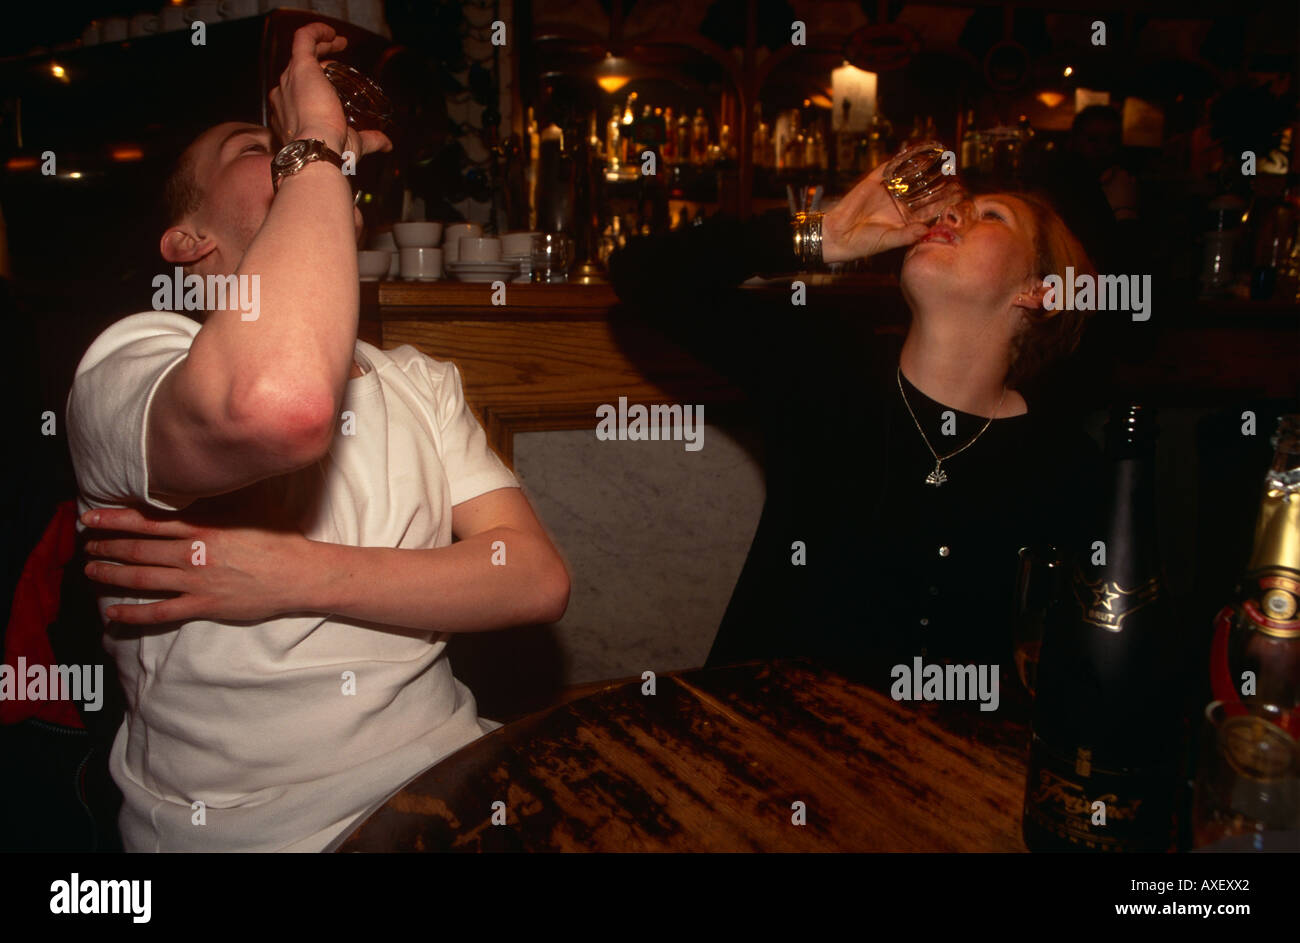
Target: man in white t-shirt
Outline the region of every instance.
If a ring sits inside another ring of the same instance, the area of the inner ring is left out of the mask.
[[[359,294],[352,195],[336,157],[391,148],[383,134],[350,130],[318,61],[346,45],[328,26],[316,22],[295,33],[292,59],[270,101],[284,141],[272,175],[272,131],[256,125],[224,124],[205,132],[188,148],[168,189],[176,215],[162,239],[162,256],[190,274],[255,276],[261,285],[255,320],[236,304],[208,312],[202,324],[170,311],[133,315],[112,326],[91,345],[77,371],[68,406],[70,441],[86,526],[142,532],[155,539],[94,540],[87,574],[112,588],[101,600],[106,648],[117,664],[129,708],[108,762],[125,799],[119,821],[126,850],[329,850],[406,781],[495,726],[478,718],[473,694],[454,678],[444,653],[446,633],[555,621],[566,607],[569,583],[563,562],[465,402],[458,370],[407,347],[385,352],[356,339]]]

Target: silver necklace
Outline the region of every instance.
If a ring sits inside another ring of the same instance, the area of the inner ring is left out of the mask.
[[[929,473],[925,479],[925,483],[938,487],[947,481],[947,475],[941,467],[943,461],[948,460],[971,446],[989,427],[1005,399],[1007,389],[1004,385],[1001,397],[997,406],[982,429],[964,445],[945,456],[939,456],[930,443],[914,413],[908,401],[901,382],[901,364],[896,370],[896,379],[901,397],[916,427],[927,447],[936,461],[935,469]]]

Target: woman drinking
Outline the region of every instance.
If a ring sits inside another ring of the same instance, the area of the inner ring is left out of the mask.
[[[1084,250],[1047,203],[1026,193],[962,196],[931,226],[905,223],[882,185],[883,166],[870,173],[824,216],[789,221],[782,210],[745,223],[722,217],[658,236],[637,238],[611,256],[609,271],[626,317],[653,325],[741,386],[758,406],[764,429],[767,498],[753,544],[708,660],[710,665],[767,657],[809,655],[845,664],[870,683],[889,684],[891,666],[914,660],[1010,665],[1018,550],[1026,545],[1069,540],[1097,450],[1085,433],[1049,409],[1036,409],[1030,381],[1078,344],[1086,312],[1050,310],[1044,299],[1044,275],[1093,270]],[[790,272],[807,263],[859,259],[908,245],[899,281],[911,318],[902,344],[875,332],[868,306],[847,320],[820,302],[816,285],[782,292],[742,292],[734,286],[755,273]]]

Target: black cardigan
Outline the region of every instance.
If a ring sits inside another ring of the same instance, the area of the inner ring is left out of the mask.
[[[610,278],[621,301],[615,322],[649,324],[741,386],[760,408],[766,435],[766,500],[758,530],[707,664],[804,654],[843,664],[873,683],[888,685],[890,666],[912,660],[1009,664],[1018,548],[1048,542],[1072,546],[1080,537],[1080,518],[1099,472],[1097,447],[1076,422],[1031,408],[1027,415],[994,421],[965,451],[943,463],[950,480],[938,489],[923,482],[935,462],[916,427],[918,421],[941,456],[973,439],[986,420],[953,409],[957,434],[943,435],[944,407],[902,381],[916,421],[907,411],[895,377],[901,340],[872,332],[868,310],[854,323],[818,307],[816,287],[807,288],[807,306],[795,306],[781,293],[741,293],[737,285],[752,274],[797,271],[786,213],[776,210],[745,223],[719,214],[701,225],[632,240],[610,258]]]

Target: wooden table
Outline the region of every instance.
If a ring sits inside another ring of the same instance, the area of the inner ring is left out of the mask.
[[[1017,695],[1018,680],[1004,676],[1000,710],[982,713],[975,702],[952,704],[894,702],[890,697],[802,660],[730,667],[659,676],[654,696],[643,694],[641,680],[610,684],[593,694],[501,727],[416,778],[358,828],[338,850],[345,852],[436,851],[1024,851],[1020,827],[1028,739],[1026,699]],[[506,825],[492,824],[493,802],[505,802]],[[806,825],[792,824],[795,802],[805,803]]]

